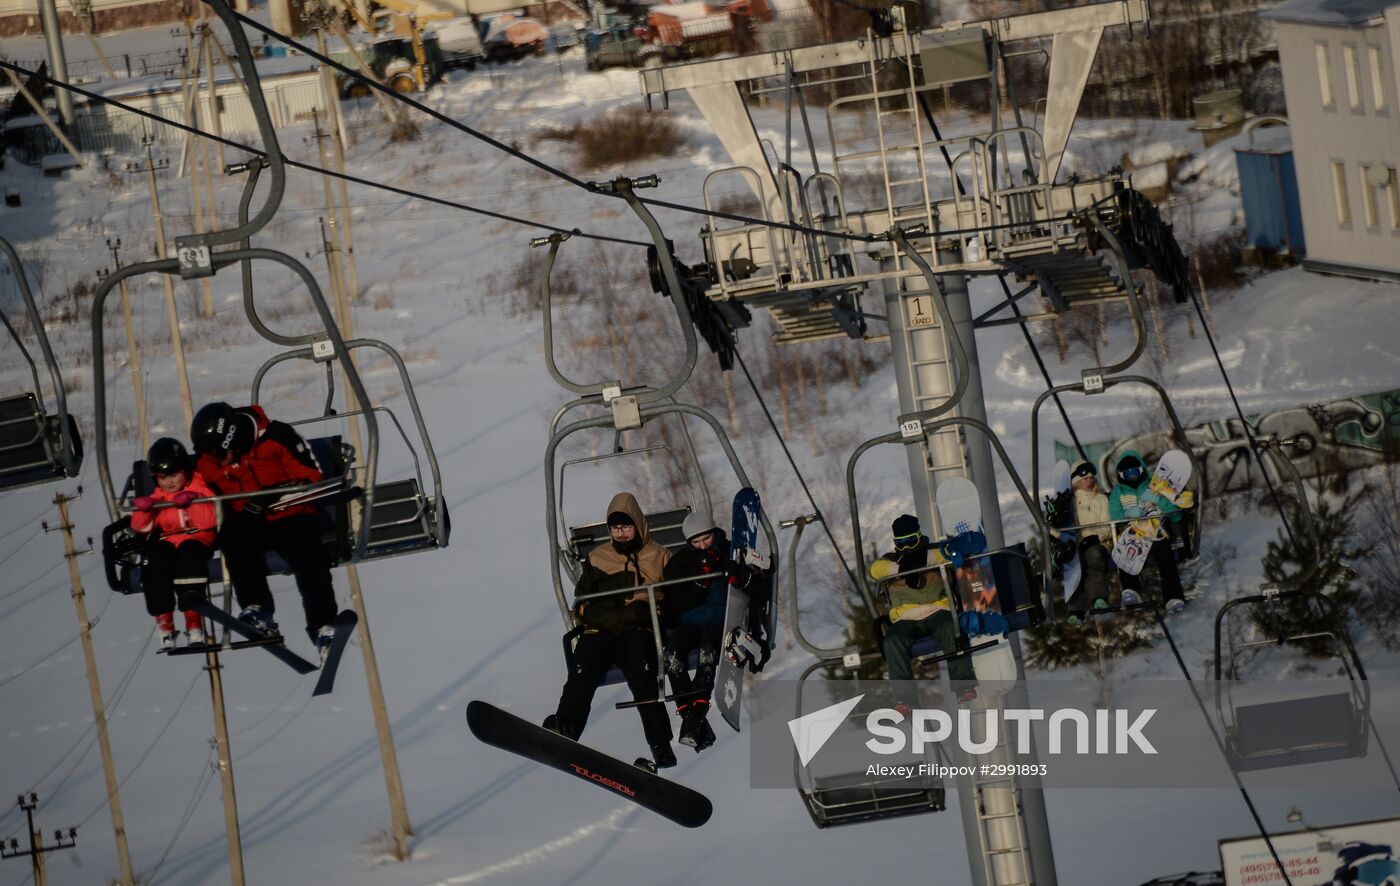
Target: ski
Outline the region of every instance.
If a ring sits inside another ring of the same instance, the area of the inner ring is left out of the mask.
[[[466,708],[466,719],[471,732],[483,742],[575,776],[612,792],[685,827],[696,828],[705,824],[712,816],[712,804],[708,798],[696,791],[550,731],[480,700],[472,700]]]
[[[328,694],[332,691],[338,665],[344,650],[358,622],[358,615],[352,610],[347,609],[340,612],[334,622],[335,636],[321,665],[321,672],[312,694],[316,696]]]
[[[206,599],[196,596],[193,606],[187,605],[188,599],[181,602],[182,609],[193,609],[205,617],[250,640],[261,641],[271,641],[260,644],[264,649],[300,674],[308,674],[318,669],[316,665],[286,648],[285,644],[280,635],[270,635],[240,621],[235,617],[215,606]]]

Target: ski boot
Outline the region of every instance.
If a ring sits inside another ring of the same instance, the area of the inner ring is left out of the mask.
[[[1166,601],[1165,608],[1167,614],[1172,615],[1181,613],[1186,607],[1186,600],[1179,598],[1171,598]]]
[[[328,656],[335,637],[335,629],[334,625],[324,625],[317,632],[314,639],[315,646],[319,654],[319,664],[324,667],[327,656]]]
[[[275,636],[279,633],[278,628],[270,612],[265,611],[259,604],[253,604],[242,611],[239,615],[238,620],[251,627],[266,634]]]
[[[199,613],[192,610],[188,610],[184,612],[187,638],[189,645],[203,645],[206,641],[204,630],[203,620]]]
[[[163,613],[156,616],[157,632],[159,636],[161,649],[167,651],[175,648],[177,635],[174,626],[173,613]]]
[[[709,702],[702,700],[696,700],[684,708],[678,743],[691,747],[698,753],[715,743],[715,735],[707,720]]]
[[[1124,607],[1138,606],[1141,602],[1141,596],[1137,591],[1130,589],[1123,589],[1121,596],[1121,605]]]
[[[654,774],[660,769],[671,768],[677,764],[677,760],[668,742],[651,746],[652,758],[640,757],[633,764]]]

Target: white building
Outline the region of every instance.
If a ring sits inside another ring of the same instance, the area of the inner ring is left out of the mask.
[[[1395,62],[1400,58],[1400,0],[1288,0],[1262,15],[1276,24],[1307,250],[1304,266],[1320,271],[1381,279],[1400,279],[1400,126],[1400,79]]]

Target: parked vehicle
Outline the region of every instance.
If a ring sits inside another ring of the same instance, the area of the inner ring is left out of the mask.
[[[479,61],[484,61],[486,56],[482,43],[478,26],[472,19],[464,17],[433,24],[428,32],[436,36],[447,69],[464,68],[472,71]]]
[[[636,33],[630,25],[615,25],[604,31],[590,30],[585,36],[585,47],[588,70],[600,71],[608,67],[640,67],[646,65],[651,57],[659,58],[661,50]]]

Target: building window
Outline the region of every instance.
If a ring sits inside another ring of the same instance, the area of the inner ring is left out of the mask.
[[[1360,166],[1360,172],[1364,219],[1367,227],[1375,227],[1379,225],[1379,215],[1376,194],[1377,187],[1373,186],[1373,166]]]
[[[1352,45],[1343,45],[1343,62],[1348,104],[1349,109],[1353,111],[1360,111],[1362,107],[1362,100],[1360,92],[1358,62],[1356,47]]]
[[[1346,225],[1351,221],[1349,200],[1347,192],[1347,186],[1345,165],[1340,162],[1332,162],[1332,172],[1337,218],[1339,224]]]
[[[1388,197],[1390,220],[1392,230],[1400,232],[1400,181],[1397,177],[1397,170],[1393,168],[1388,168],[1388,182],[1385,189]]]
[[[1324,108],[1333,108],[1334,102],[1330,73],[1330,53],[1327,43],[1319,42],[1315,46],[1319,85],[1322,104]]]
[[[1384,113],[1387,109],[1387,101],[1385,83],[1383,57],[1380,47],[1372,45],[1368,47],[1369,64],[1373,102],[1373,108],[1378,113]]]

